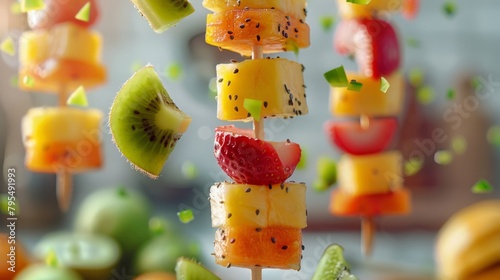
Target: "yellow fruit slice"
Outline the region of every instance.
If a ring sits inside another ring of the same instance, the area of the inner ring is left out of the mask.
[[[307,226],[306,217],[306,205],[305,201],[306,189],[306,185],[299,183],[287,183],[265,186],[242,184],[225,182],[218,183],[211,187],[210,196],[212,219],[212,227],[219,227],[226,226],[237,227],[244,226],[258,228],[273,226],[283,226],[297,228],[304,228]]]
[[[400,152],[393,151],[376,154],[358,156],[345,154],[339,161],[337,166],[338,182],[341,189],[347,193],[354,195],[362,195],[386,193],[402,186],[403,181],[402,172],[402,157]]]
[[[260,117],[291,117],[299,115],[304,115],[308,113],[303,75],[302,70],[302,65],[296,62],[290,60],[279,58],[274,59],[264,59],[246,60],[239,63],[221,64],[217,65],[217,101],[218,105],[217,116],[220,120],[244,121],[248,121],[252,120],[251,114],[244,108],[244,99],[262,100],[263,107],[260,113]]]
[[[404,80],[401,72],[397,72],[385,78],[390,85],[385,94],[381,89],[381,79],[376,79],[358,74],[352,73],[347,74],[349,81],[354,80],[362,85],[361,89],[357,91],[350,90],[346,88],[335,87],[331,87],[330,96],[330,108],[331,112],[334,116],[347,117],[357,117],[361,115],[376,116],[397,116],[401,111],[403,106],[404,96]]]
[[[371,0],[370,4],[363,5],[361,4],[351,3],[345,0],[338,0],[338,5],[340,16],[344,19],[350,19],[371,18],[381,12],[397,12],[402,8],[402,4],[403,0]]]
[[[26,151],[25,163],[28,169],[37,172],[42,172],[55,173],[64,169],[70,172],[81,172],[91,169],[99,168],[102,162],[100,142],[101,144],[101,137],[100,124],[103,116],[101,112],[97,110],[83,110],[75,108],[51,108],[39,107],[30,109],[24,117],[22,121],[22,128],[23,140]]]

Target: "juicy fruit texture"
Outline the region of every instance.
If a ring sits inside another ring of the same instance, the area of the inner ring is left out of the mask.
[[[180,21],[194,12],[193,6],[186,0],[131,0],[142,16],[144,16],[148,21],[152,29],[157,33],[161,33],[174,26]]]
[[[8,244],[9,240],[9,236],[4,233],[0,233],[0,279],[5,280],[12,280],[21,271],[28,266],[30,261],[28,257],[27,253],[21,243],[16,239],[15,262],[15,272],[9,271],[8,269],[10,266],[9,262],[11,257],[7,254],[11,254],[10,247]]]
[[[391,192],[381,194],[363,195],[355,195],[338,188],[332,192],[329,209],[333,215],[346,216],[362,216],[367,217],[385,215],[406,214],[410,212],[411,204],[411,199],[409,191],[405,188],[399,188]]]
[[[500,200],[487,200],[475,203],[460,210],[449,219],[440,230],[437,237],[435,253],[438,271],[438,275],[444,279],[478,279],[476,275],[494,266],[499,267],[500,259],[500,216]],[[500,275],[497,268],[497,272],[492,271],[491,274],[495,274]]]
[[[396,32],[390,23],[377,19],[354,19],[352,20],[345,20],[340,22],[335,33],[334,42],[335,49],[342,55],[354,55],[354,56],[362,74],[368,77],[378,78],[390,75],[400,67],[400,63],[401,52]]]
[[[36,258],[43,262],[46,258],[50,251],[54,251],[57,257],[58,263],[65,267],[69,268],[76,272],[86,279],[107,280],[112,277],[111,272],[120,259],[121,255],[119,245],[112,239],[106,236],[93,234],[87,234],[68,232],[57,232],[46,235],[42,238],[35,247],[33,253]]]
[[[31,29],[51,29],[55,24],[69,22],[87,28],[94,24],[99,16],[99,10],[97,4],[98,1],[92,0],[67,0],[63,1],[59,0],[44,0],[45,4],[45,8],[40,10],[28,11],[28,23]],[[86,3],[90,3],[89,21],[82,21],[75,18],[75,16]]]
[[[302,235],[301,230],[296,228],[278,227],[255,228],[251,227],[224,227],[217,230],[215,236],[215,259],[217,264],[228,267],[229,266],[245,267],[249,268],[256,267],[299,270],[302,251]]]
[[[48,279],[53,280],[83,280],[85,279],[72,270],[64,267],[54,267],[37,263],[39,264],[33,264],[27,267],[20,272],[15,278],[15,280],[44,280]]]
[[[164,164],[177,143],[191,122],[191,118],[178,108],[162,84],[160,79],[152,66],[146,66],[137,72],[125,83],[116,96],[111,108],[109,123],[114,141],[118,148],[137,170],[141,171],[153,178],[157,177],[161,171]]]
[[[349,265],[346,261],[343,255],[344,249],[340,245],[336,244],[330,244],[325,250],[319,262],[318,267],[313,275],[312,280],[332,279],[341,279],[339,280],[348,279],[357,280],[357,278],[349,274]]]
[[[265,186],[231,183],[226,182],[222,183],[217,183],[211,187],[210,192],[212,227],[221,227],[225,226],[234,227],[249,226],[247,227],[261,228],[271,226],[282,226],[296,228],[305,228],[307,224],[305,195],[306,197],[306,188],[305,184],[297,183],[287,183]]]
[[[41,172],[56,173],[63,170],[69,171],[73,173],[78,172],[83,172],[92,169],[100,168],[102,164],[101,147],[101,139],[100,125],[102,117],[102,113],[97,110],[85,110],[74,108],[56,108],[40,107],[38,108],[31,108],[24,117],[22,121],[22,126],[23,142],[26,150],[25,163],[27,168],[36,172]]]
[[[121,187],[119,188],[107,188],[96,191],[85,198],[77,211],[74,222],[76,231],[83,233],[92,233],[105,235],[114,239],[120,246],[123,253],[127,256],[133,252],[149,238],[150,234],[148,224],[150,213],[150,207],[147,201],[143,196],[136,192]]]
[[[261,46],[263,53],[271,53],[287,51],[296,49],[305,48],[310,45],[310,30],[308,25],[303,21],[276,9],[236,9],[207,15],[207,26],[205,39],[208,44],[239,53],[244,56],[251,56],[253,46]]]
[[[303,74],[301,64],[287,59],[276,58],[274,59],[264,59],[246,60],[240,63],[222,64],[217,65],[217,101],[218,105],[217,114],[218,119],[235,121],[239,120],[250,121],[252,118],[251,114],[244,108],[244,99],[251,99],[263,101],[263,106],[260,113],[262,118],[271,117],[290,117],[300,115],[306,115],[308,112]]]
[[[300,160],[301,150],[299,145],[290,141],[276,142],[272,142],[259,139],[253,137],[253,131],[248,129],[240,129],[232,126],[226,126],[216,127],[215,134],[214,154],[217,161],[222,170],[237,183],[242,183],[258,185],[280,184],[291,176]]]
[[[186,258],[179,258],[175,268],[177,280],[219,280],[221,279],[200,264]],[[143,279],[146,280],[148,279]]]
[[[347,2],[346,0],[338,0],[338,5],[340,16],[345,19],[362,18],[372,18],[377,15],[377,13],[389,12],[393,12],[397,11],[401,9],[403,0],[373,0],[368,4],[365,5]]]
[[[338,162],[338,175],[339,187],[344,191],[353,195],[363,195],[379,193],[386,193],[402,186],[403,181],[402,172],[402,156],[400,152],[394,151],[388,152],[369,155],[359,156],[344,154]]]
[[[381,118],[377,119],[369,119],[369,126],[366,128],[361,125],[359,121],[347,121],[343,122],[335,121],[327,121],[324,125],[324,129],[331,143],[343,151],[343,152],[355,155],[363,155],[379,153],[385,150],[389,145],[393,139],[398,127],[398,122],[396,118]]]
[[[352,73],[347,74],[349,80],[355,80],[363,84],[362,89],[358,92],[352,91],[345,88],[331,87],[330,96],[330,110],[333,115],[341,117],[359,117],[360,115],[375,116],[396,116],[402,111],[404,95],[404,80],[401,72],[396,72],[386,78],[390,85],[389,89],[385,93],[380,90],[381,80],[377,78],[373,78],[358,74]]]

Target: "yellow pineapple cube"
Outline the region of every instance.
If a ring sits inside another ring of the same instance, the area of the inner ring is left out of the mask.
[[[369,4],[364,5],[348,2],[345,0],[338,0],[338,5],[339,11],[341,18],[346,19],[352,19],[371,18],[375,15],[380,12],[395,12],[401,9],[403,0],[372,0]]]
[[[385,153],[365,155],[359,156],[344,154],[338,163],[337,170],[339,187],[347,193],[354,195],[362,195],[387,193],[397,188],[402,187],[403,182],[402,171],[402,157],[400,152],[396,151],[383,152]]]
[[[246,60],[239,63],[221,64],[217,65],[217,88],[218,92],[217,99],[218,104],[217,117],[222,120],[235,120],[252,121],[251,115],[243,106],[246,98],[264,101],[261,111],[261,117],[287,117],[307,114],[308,112],[302,68],[301,64],[290,60],[279,58],[275,59],[264,59]]]
[[[389,89],[385,93],[380,90],[381,86],[381,79],[376,79],[353,73],[347,73],[348,80],[355,80],[362,84],[360,91],[348,90],[345,86],[344,88],[336,87],[331,87],[330,96],[330,108],[331,112],[334,116],[347,117],[357,117],[361,115],[376,116],[397,116],[401,111],[403,106],[404,96],[404,78],[400,72],[397,72],[386,78],[390,85]]]
[[[295,18],[304,20],[306,16],[306,0],[203,0],[202,5],[209,10],[216,13],[236,9],[242,9],[246,7],[253,9],[267,9],[274,8],[282,11],[286,14],[289,14],[295,17]]]
[[[301,183],[287,183],[265,186],[224,182],[218,183],[211,187],[210,194],[212,225],[214,227],[220,227],[225,226],[238,227],[245,226],[259,228],[263,228],[271,226],[280,226],[296,228],[302,228],[306,227],[306,206],[305,202],[306,186]]]

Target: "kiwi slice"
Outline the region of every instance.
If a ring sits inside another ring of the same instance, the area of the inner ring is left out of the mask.
[[[157,33],[161,33],[177,24],[181,20],[194,12],[193,6],[186,0],[131,0],[140,13],[142,15],[147,19],[152,29]]]
[[[349,269],[349,265],[344,258],[343,254],[344,248],[337,244],[332,244],[326,248],[319,262],[319,264],[313,276],[312,280],[330,279],[335,280],[358,280],[358,278],[350,273]]]
[[[221,279],[206,268],[200,264],[192,260],[182,257],[178,259],[175,270],[176,272],[176,276],[177,280],[219,280]]]
[[[135,73],[123,86],[116,96],[110,111],[109,124],[114,141],[118,148],[136,169],[143,172],[153,178],[157,178],[165,163],[176,144],[191,122],[191,118],[177,107],[162,84],[161,80],[152,65],[147,65]]]

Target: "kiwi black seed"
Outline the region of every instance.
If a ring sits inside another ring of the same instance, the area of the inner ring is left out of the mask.
[[[221,280],[216,275],[199,263],[189,259],[182,257],[177,260],[175,270],[177,279],[201,280]]]
[[[109,124],[114,141],[118,148],[134,167],[153,178],[157,178],[165,163],[176,144],[188,127],[191,121],[190,117],[178,108],[162,84],[152,65],[148,65],[138,71],[125,83],[116,96],[110,111]]]

